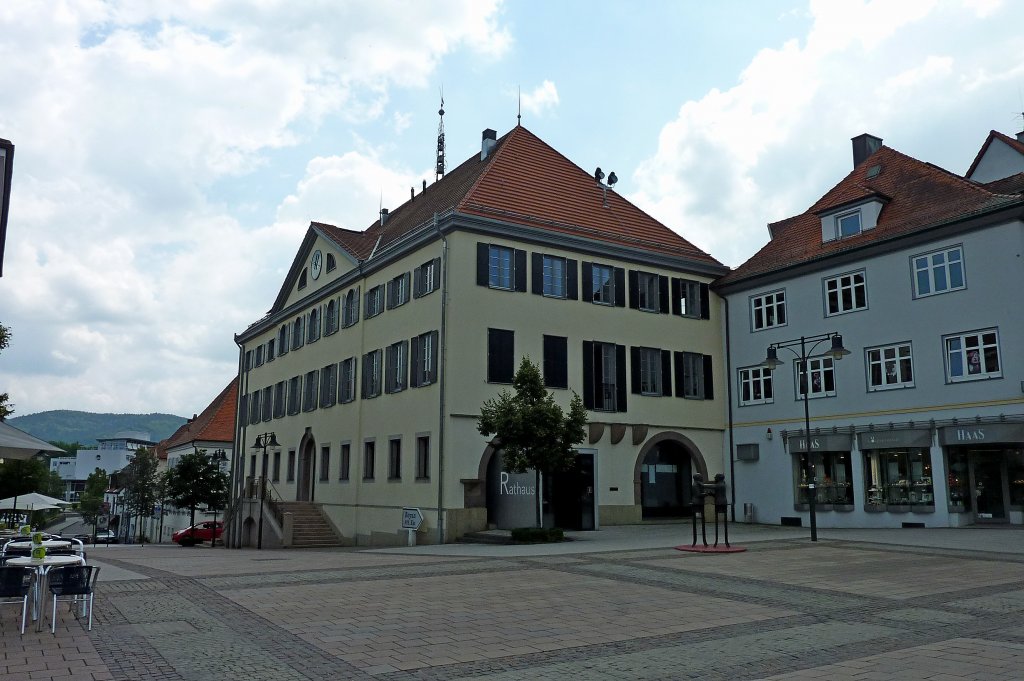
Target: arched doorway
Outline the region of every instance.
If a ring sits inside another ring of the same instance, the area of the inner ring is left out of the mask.
[[[650,439],[641,450],[637,464],[636,489],[643,519],[685,517],[692,516],[691,497],[691,482],[693,474],[700,473],[706,480],[708,475],[705,463],[698,450],[689,439],[678,433],[662,433]]]

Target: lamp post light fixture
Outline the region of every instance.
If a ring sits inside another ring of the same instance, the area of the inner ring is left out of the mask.
[[[767,349],[767,355],[761,366],[770,372],[782,364],[778,357],[778,349],[783,348],[792,353],[796,358],[804,409],[804,446],[806,457],[805,470],[811,538],[812,543],[817,541],[816,506],[816,489],[815,472],[811,457],[810,421],[809,416],[809,381],[808,360],[817,347],[826,341],[830,341],[830,348],[822,354],[838,361],[851,352],[843,346],[842,335],[833,332],[810,336],[802,336],[798,339],[771,344]]]
[[[259,496],[260,506],[259,523],[257,537],[257,548],[262,549],[263,520],[266,486],[266,473],[267,447],[280,447],[274,432],[268,432],[257,436],[252,449],[258,450],[263,449],[263,461],[259,485],[260,492]]]
[[[218,449],[211,453],[211,461],[218,466],[218,470],[222,469],[223,465],[227,460],[227,455],[225,449]],[[211,548],[216,547],[217,535],[217,526],[218,508],[219,504],[214,504],[214,526],[212,531]]]

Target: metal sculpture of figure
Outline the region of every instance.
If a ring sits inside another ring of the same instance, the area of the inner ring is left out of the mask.
[[[715,510],[715,542],[714,546],[717,547],[719,539],[718,520],[720,516],[723,517],[725,546],[730,547],[728,535],[728,499],[726,491],[725,475],[720,473],[715,475],[714,482],[711,486],[713,489],[712,494],[714,498]]]
[[[693,541],[692,546],[696,546],[697,538],[697,514],[700,513],[701,525],[701,535],[704,547],[708,546],[706,531],[706,523],[704,509],[704,501],[707,493],[702,474],[693,474],[693,481],[691,491],[691,503],[693,514],[692,524],[693,532]]]

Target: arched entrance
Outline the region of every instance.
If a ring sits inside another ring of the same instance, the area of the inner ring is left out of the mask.
[[[316,445],[314,438],[307,432],[300,445],[300,451],[296,481],[296,501],[313,501],[313,495],[312,488]]]
[[[693,474],[700,473],[706,480],[708,475],[706,465],[699,451],[689,439],[679,433],[663,433],[651,438],[643,447],[638,457],[635,486],[644,519],[682,517],[692,516],[691,499],[691,483]]]

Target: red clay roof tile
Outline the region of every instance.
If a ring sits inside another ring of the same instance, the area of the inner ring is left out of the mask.
[[[210,404],[196,417],[183,425],[166,440],[160,443],[165,453],[162,458],[166,458],[166,450],[187,443],[201,440],[228,443],[234,440],[238,386],[238,379],[234,378]]]

